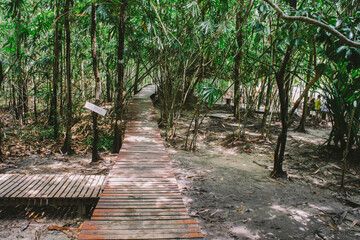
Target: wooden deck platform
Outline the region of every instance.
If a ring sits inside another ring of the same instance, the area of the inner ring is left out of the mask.
[[[144,89],[135,97],[129,107],[127,125],[124,142],[115,164],[110,173],[104,190],[90,220],[84,223],[79,239],[203,239],[203,235],[196,221],[189,216],[180,193],[156,123],[156,115],[149,97],[154,91],[154,87],[152,86]]]
[[[28,205],[51,205],[56,207],[66,205],[78,205],[80,215],[85,213],[85,206],[88,204],[94,204],[99,198],[106,180],[106,176],[102,175],[83,175],[63,174],[59,175],[49,174],[36,174],[32,175],[18,174],[0,174],[0,206],[12,206],[21,204]]]

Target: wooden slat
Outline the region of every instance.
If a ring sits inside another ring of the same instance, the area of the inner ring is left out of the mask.
[[[18,187],[20,183],[21,184],[25,182],[21,181],[22,179],[20,175],[16,175],[16,177],[11,181],[9,181],[8,180],[7,185],[2,186],[3,191],[0,194],[1,199],[3,197],[9,192],[13,189]]]
[[[51,192],[49,197],[52,198],[59,198],[60,196],[66,188],[70,183],[75,176],[73,175],[72,175],[68,176],[69,177],[63,179],[61,184],[59,185]]]
[[[80,198],[85,196],[86,198],[98,198],[105,183],[105,176],[99,175],[60,175],[38,174],[33,175],[15,174],[0,174],[0,178],[3,182],[0,181],[1,188],[0,189],[0,199],[10,199],[14,198],[19,199],[19,198],[23,199],[42,198],[46,199],[53,198]],[[84,191],[84,196],[78,196]]]
[[[100,175],[96,175],[94,180],[89,188],[89,189],[85,195],[86,198],[90,198],[91,197],[93,192],[101,178],[101,176]]]
[[[90,176],[88,181],[84,186],[81,192],[80,192],[78,196],[80,197],[78,198],[85,198],[86,194],[88,191],[92,183],[95,179],[95,176]]]
[[[43,177],[45,176],[41,175],[34,175],[29,177],[31,178],[28,180],[22,181],[26,184],[24,184],[19,188],[15,191],[11,192],[4,197],[11,197],[16,198],[14,197],[25,195],[28,190],[32,189],[32,187],[36,185],[36,183],[40,182]]]
[[[61,179],[64,177],[60,175],[58,175],[53,178],[52,178],[46,188],[45,188],[38,193],[35,197],[42,198],[48,198],[51,192],[55,187],[61,183]]]
[[[84,175],[82,175],[78,177],[76,182],[74,184],[72,188],[67,192],[65,197],[70,198],[73,196],[73,195],[78,189],[80,187],[86,176]]]
[[[55,176],[53,175],[46,175],[46,178],[44,180],[42,184],[40,184],[36,189],[35,187],[33,192],[29,192],[22,196],[22,197],[26,197],[33,198],[39,194],[44,189]]]

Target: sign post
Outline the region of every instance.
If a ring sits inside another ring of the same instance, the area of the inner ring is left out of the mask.
[[[105,116],[107,111],[107,110],[89,102],[86,102],[85,106],[84,107],[103,116]]]

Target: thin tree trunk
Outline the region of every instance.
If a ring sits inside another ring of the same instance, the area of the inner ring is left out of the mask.
[[[2,146],[2,126],[3,128],[2,122],[0,117],[0,162],[3,162]],[[3,68],[1,60],[0,61],[0,88],[1,90],[2,83],[4,79]]]
[[[71,138],[72,116],[72,106],[71,85],[71,60],[70,56],[71,52],[70,46],[71,47],[70,25],[69,18],[70,4],[70,0],[66,0],[65,9],[65,20],[66,42],[66,73],[67,89],[66,94],[67,92],[67,99],[66,120],[66,134],[64,142],[62,149],[61,149],[63,153],[72,154],[73,150],[71,148]]]
[[[22,95],[21,97],[22,89],[22,79],[21,72],[22,74],[21,63],[21,55],[20,51],[21,47],[20,33],[21,15],[21,11],[20,0],[17,0],[16,4],[17,10],[17,20],[16,29],[17,43],[16,56],[18,60],[17,69],[17,90],[18,96],[17,100],[18,100],[16,105],[14,105],[16,119],[20,119],[21,123],[23,119],[22,108]]]
[[[236,15],[236,39],[238,47],[238,51],[235,57],[234,78],[234,117],[238,118],[240,122],[240,80],[239,78],[241,70],[242,52],[243,42],[242,15],[242,11],[238,11]],[[245,1],[241,0],[240,3],[243,7],[244,2]]]
[[[60,55],[59,46],[59,20],[60,2],[58,2],[62,0],[56,0],[55,4],[56,10],[55,29],[54,42],[54,46],[53,75],[52,90],[50,111],[49,122],[52,126],[53,124],[54,137],[56,140],[59,136],[59,124],[57,110],[57,94],[58,90],[59,68],[59,59]]]
[[[35,122],[37,123],[38,118],[37,107],[37,96],[36,98],[37,94],[37,86],[35,80],[35,78],[33,82],[34,86],[34,95],[33,99],[34,109]]]
[[[112,90],[111,78],[111,74],[109,70],[109,60],[107,60],[105,68],[106,68],[106,96],[107,102],[111,102],[112,100],[111,94]]]
[[[287,49],[284,58],[281,69],[276,74],[276,80],[278,88],[280,103],[280,111],[282,128],[280,133],[279,133],[277,142],[274,155],[274,168],[271,174],[271,177],[279,177],[284,175],[285,173],[282,168],[283,164],[285,149],[287,137],[287,133],[288,127],[287,128],[288,114],[288,89],[285,82],[286,81],[285,77],[285,73],[287,65],[290,60],[290,56],[292,51],[292,44],[290,44]]]
[[[124,52],[125,32],[125,28],[126,10],[127,0],[122,0],[122,3],[120,11],[120,16],[118,30],[119,35],[118,38],[118,53],[117,51],[118,57],[117,62],[118,78],[116,86],[116,92],[115,113],[114,136],[113,142],[112,153],[118,153],[121,147],[122,143],[122,124],[123,112],[122,114],[123,108],[123,92],[124,70],[125,66],[124,61]]]
[[[100,83],[100,75],[98,69],[98,62],[96,50],[96,0],[92,3],[91,14],[91,49],[93,64],[93,69],[95,80],[95,105],[99,105],[100,101],[101,90]],[[98,152],[99,131],[98,128],[98,114],[94,112],[92,112],[93,122],[93,134],[92,155],[92,162],[96,162],[100,160],[101,159]]]
[[[293,46],[293,42],[291,41],[290,45],[287,47],[283,61],[279,71],[275,73],[275,77],[278,88],[280,104],[280,108],[281,122],[282,126],[281,131],[278,136],[276,147],[274,153],[274,168],[270,175],[272,177],[280,177],[286,174],[283,170],[283,166],[284,156],[287,138],[288,124],[288,117],[289,89],[289,78],[288,80],[289,75],[286,76],[286,72],[290,59],[292,52]],[[290,0],[290,7],[296,10],[297,0]]]
[[[134,94],[138,93],[139,76],[140,62],[139,58],[137,61],[136,68],[135,77],[134,90]]]

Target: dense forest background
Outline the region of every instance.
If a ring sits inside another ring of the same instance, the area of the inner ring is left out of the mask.
[[[238,139],[244,135],[247,115],[263,106],[263,117],[260,131],[266,139],[274,112],[280,112],[281,127],[274,154],[274,169],[271,175],[275,177],[285,174],[282,167],[286,146],[287,132],[296,109],[304,109],[297,131],[305,131],[305,123],[309,98],[314,98],[320,93],[330,114],[332,130],[327,143],[336,145],[346,158],[349,150],[360,148],[360,2],[355,0],[329,1],[290,0],[286,1],[264,0],[200,0],[196,1],[168,0],[112,0],[82,1],[66,0],[44,1],[7,0],[0,3],[0,113],[11,113],[10,118],[0,117],[0,161],[6,158],[8,152],[2,147],[14,135],[21,136],[22,141],[38,141],[51,139],[53,146],[63,153],[73,153],[80,132],[86,128],[92,128],[92,133],[80,139],[81,144],[92,146],[92,161],[99,161],[99,148],[115,153],[119,151],[123,134],[127,100],[144,85],[151,82],[158,86],[158,94],[161,104],[161,116],[160,125],[166,128],[166,139],[176,136],[176,121],[187,104],[191,103],[195,109],[184,147],[193,151],[196,147],[197,132],[207,112],[202,111],[204,106],[209,109],[224,96],[232,98],[234,102],[233,114],[239,121]],[[86,101],[99,105],[110,111],[104,119],[93,113],[87,125],[77,126],[88,110],[83,108]],[[294,89],[299,89],[299,93],[294,95]]]

